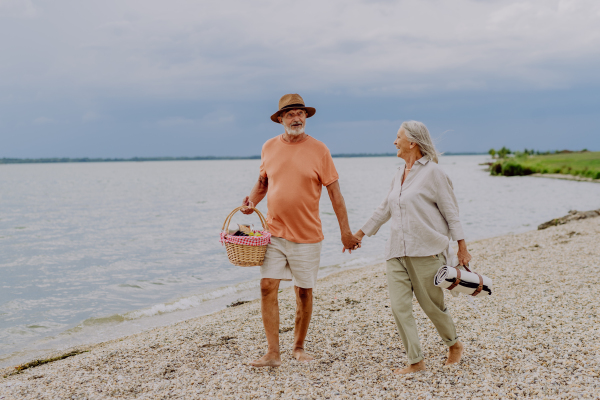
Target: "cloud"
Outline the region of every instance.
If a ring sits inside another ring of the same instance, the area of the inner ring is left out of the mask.
[[[102,115],[96,112],[92,111],[87,111],[81,118],[81,120],[84,122],[93,122],[101,120],[103,118]]]
[[[594,71],[600,66],[600,31],[600,3],[595,0],[501,0],[485,2],[469,0],[446,2],[432,0],[388,1],[333,0],[326,3],[310,0],[299,3],[264,0],[258,3],[236,0],[224,2],[140,1],[121,2],[109,0],[81,5],[58,1],[45,5],[44,15],[37,19],[35,26],[14,26],[28,55],[3,72],[0,86],[9,86],[9,80],[23,86],[35,81],[42,87],[64,84],[127,96],[136,95],[185,98],[229,98],[263,92],[266,84],[275,91],[294,85],[307,90],[336,91],[363,96],[465,90],[567,87],[599,80]],[[35,77],[23,72],[32,68],[22,63],[44,66]],[[37,50],[50,43],[53,51]],[[35,39],[43,32],[46,38]]]
[[[241,1],[137,0],[70,1],[34,2],[26,0],[0,0],[0,114],[5,156],[64,155],[68,148],[71,156],[195,155],[259,154],[260,141],[281,132],[268,118],[283,93],[298,92],[320,111],[310,125],[316,136],[332,140],[332,152],[383,151],[401,119],[419,119],[431,125],[432,133],[455,129],[444,144],[450,151],[479,150],[488,144],[501,147],[503,140],[543,140],[546,146],[565,147],[564,125],[581,134],[577,139],[591,149],[599,139],[585,139],[600,129],[597,94],[600,83],[600,3],[596,0],[344,0],[289,2],[278,0]],[[481,144],[487,134],[499,142]]]
[[[198,121],[193,119],[180,117],[170,117],[168,118],[162,119],[158,121],[158,125],[166,127],[175,127],[180,126],[193,125],[197,124]]]
[[[9,17],[16,18],[31,18],[37,16],[37,9],[30,0],[0,0],[0,19]]]
[[[37,117],[31,122],[35,125],[44,125],[53,124],[57,122],[53,119],[45,117]]]
[[[215,111],[207,114],[201,118],[196,119],[177,116],[175,117],[169,117],[161,119],[157,122],[159,126],[168,127],[175,127],[198,126],[204,127],[230,125],[236,121],[235,115],[220,111]]]

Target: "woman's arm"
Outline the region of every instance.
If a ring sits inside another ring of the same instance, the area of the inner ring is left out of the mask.
[[[466,240],[462,239],[458,241],[458,245],[459,249],[458,248],[457,256],[459,261],[459,265],[468,265],[472,258],[470,254],[467,249]]]
[[[435,186],[434,188],[436,203],[438,209],[444,218],[448,226],[451,236],[454,241],[459,241],[465,238],[461,223],[459,217],[459,209],[457,200],[454,193],[451,180],[440,170],[434,171],[435,177]]]
[[[377,233],[381,226],[388,221],[391,217],[391,212],[389,207],[388,200],[389,195],[393,189],[394,183],[396,177],[393,178],[390,188],[383,201],[375,211],[371,217],[359,231],[354,235],[361,239],[366,235],[371,236]],[[358,233],[362,236],[357,236]]]
[[[451,181],[446,175],[439,171],[440,173],[435,175],[437,176],[436,204],[440,212],[447,222],[452,238],[458,242],[458,250],[457,254],[459,265],[468,265],[472,258],[468,251],[461,223],[459,217],[459,210],[457,200],[454,193]]]

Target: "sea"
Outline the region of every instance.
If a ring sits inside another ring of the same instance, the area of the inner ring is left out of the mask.
[[[225,249],[218,241],[226,217],[250,191],[259,175],[259,160],[210,160],[203,161],[128,162],[0,165],[0,367],[14,365],[73,346],[96,343],[215,312],[238,300],[249,300],[259,297],[259,267],[235,267],[228,262]],[[440,164],[453,181],[464,229],[469,241],[537,229],[538,224],[566,214],[570,210],[600,209],[600,184],[532,177],[493,177],[484,169],[488,156],[441,156]],[[396,170],[403,167],[403,161],[394,157],[334,158],[353,231],[360,229],[385,197]],[[364,239],[362,248],[350,254],[342,252],[338,223],[325,188],[319,205],[325,238],[322,251],[320,276],[381,262],[390,230],[385,226],[373,237]],[[261,224],[256,216],[236,213],[232,223]],[[257,207],[266,214],[266,200]]]

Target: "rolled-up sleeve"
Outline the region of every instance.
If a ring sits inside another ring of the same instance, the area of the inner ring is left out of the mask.
[[[383,201],[375,211],[372,216],[364,225],[361,229],[365,235],[370,236],[375,235],[383,224],[384,224],[391,218],[391,214],[389,206],[388,199],[389,195],[393,188],[394,181],[393,179],[391,184],[390,189],[387,194]]]
[[[447,222],[452,239],[456,241],[465,239],[465,237],[459,217],[459,209],[457,200],[454,192],[452,183],[449,177],[440,171],[435,174],[436,178],[437,190],[435,190],[436,195],[436,203],[439,210],[442,215]]]

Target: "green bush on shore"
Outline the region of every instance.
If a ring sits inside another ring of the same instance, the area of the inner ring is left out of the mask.
[[[499,159],[490,164],[490,172],[492,175],[513,176],[522,176],[537,173],[545,174],[549,173],[556,174],[567,174],[595,179],[600,179],[600,152],[590,152],[586,150],[579,152],[564,152],[552,154],[543,154],[534,155],[533,150],[526,150],[523,152],[515,152],[515,157]]]
[[[530,175],[537,172],[528,166],[524,166],[516,162],[509,161],[507,162],[497,162],[492,165],[491,170],[491,175],[516,176],[523,176]]]

